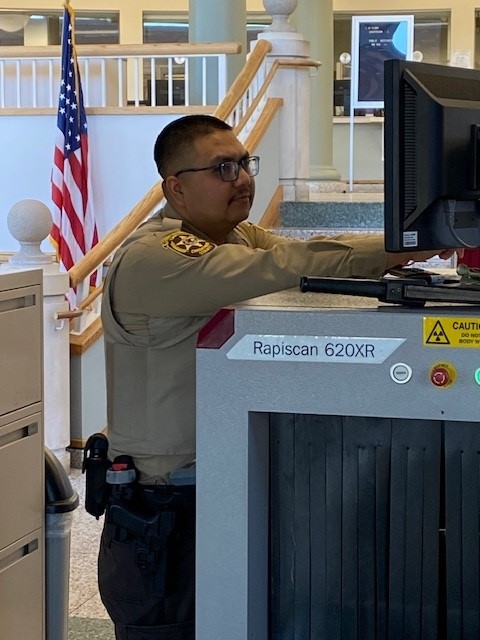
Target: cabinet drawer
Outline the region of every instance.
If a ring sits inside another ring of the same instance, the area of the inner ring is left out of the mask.
[[[0,415],[6,414],[24,406],[30,405],[41,400],[42,388],[42,354],[43,344],[41,290],[40,285],[4,291],[0,291],[0,361],[1,365],[0,374]]]
[[[39,530],[20,540],[6,548],[0,550],[0,606],[1,636],[2,640],[44,640],[44,587],[43,532]]]
[[[37,413],[0,427],[0,465],[2,481],[0,491],[0,549],[21,538],[28,533],[42,527],[44,520],[44,452],[42,442],[42,431],[41,414]]]

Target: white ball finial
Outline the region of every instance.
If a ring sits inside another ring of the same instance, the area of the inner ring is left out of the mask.
[[[266,27],[265,31],[284,32],[289,32],[296,31],[296,28],[288,22],[289,17],[295,10],[298,4],[298,0],[263,0],[263,3],[266,10],[272,17],[272,22],[270,26]]]
[[[20,244],[20,251],[9,258],[9,262],[16,265],[24,264],[29,265],[51,263],[51,257],[43,253],[40,248],[42,241],[49,235],[52,225],[52,218],[51,213],[47,206],[41,202],[36,200],[27,199],[17,202],[10,210],[7,217],[7,225],[9,230],[13,237],[17,239]]]

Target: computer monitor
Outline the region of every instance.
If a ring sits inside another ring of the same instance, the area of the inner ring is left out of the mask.
[[[350,114],[350,91],[351,83],[350,79],[341,79],[339,80],[334,80],[334,107],[341,107],[343,111],[342,115],[347,116]]]
[[[426,250],[438,248],[477,247],[480,241],[480,71],[468,69],[393,59],[385,62],[384,75],[385,126],[384,130],[385,180],[385,246],[387,251]]]

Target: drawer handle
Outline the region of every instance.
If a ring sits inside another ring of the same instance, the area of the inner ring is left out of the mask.
[[[16,298],[12,298],[4,300],[0,300],[0,313],[17,310],[30,307],[35,306],[35,294],[29,294],[31,295],[21,296]]]
[[[0,448],[21,440],[27,437],[36,435],[39,430],[39,426],[37,421],[21,427],[1,436],[0,437]]]
[[[13,552],[4,558],[0,560],[0,572],[4,571],[24,557],[36,551],[39,547],[39,543],[38,539],[34,539]]]

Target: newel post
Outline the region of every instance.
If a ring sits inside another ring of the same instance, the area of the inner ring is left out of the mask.
[[[309,149],[310,127],[310,74],[311,70],[309,66],[295,66],[290,64],[278,70],[268,91],[269,96],[283,98],[284,105],[280,112],[280,125],[282,133],[280,144],[280,182],[283,187],[283,200],[309,200],[308,180],[310,173],[310,156]],[[304,62],[310,58],[310,45],[288,20],[297,7],[298,0],[263,0],[264,7],[272,17],[272,23],[257,38],[270,40],[272,49],[267,59],[270,66],[276,59],[281,60]]]
[[[10,209],[7,219],[8,228],[13,237],[17,239],[20,245],[20,250],[11,256],[8,263],[2,266],[2,270],[43,269],[43,323],[44,345],[44,422],[45,444],[59,459],[66,470],[70,471],[70,453],[66,450],[70,443],[70,380],[69,325],[68,320],[58,319],[58,315],[68,311],[69,306],[65,296],[69,288],[69,277],[67,273],[60,272],[58,263],[54,262],[51,256],[43,253],[40,247],[43,240],[48,237],[52,224],[51,213],[47,206],[40,201],[27,199],[17,203]]]
[[[272,17],[272,22],[270,26],[266,27],[265,31],[284,32],[295,32],[296,28],[288,22],[289,17],[295,10],[298,4],[298,0],[264,0],[263,3],[266,10]]]

